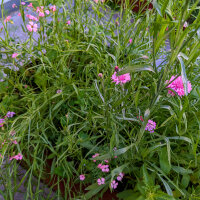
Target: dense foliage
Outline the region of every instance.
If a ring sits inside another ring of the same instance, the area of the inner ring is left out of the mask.
[[[197,11],[199,0],[192,3],[188,0],[177,1],[167,0],[153,0],[153,9],[147,9],[149,1],[136,12],[132,12],[134,5],[126,1],[122,4],[111,1],[76,0],[72,1],[46,1],[38,0],[24,5],[20,4],[20,12],[24,23],[22,28],[30,38],[26,41],[19,38],[11,37],[7,28],[14,25],[11,17],[3,16],[2,22],[4,37],[0,38],[1,64],[0,102],[1,130],[0,138],[1,144],[1,181],[6,187],[2,194],[6,198],[13,199],[19,185],[12,186],[13,181],[17,179],[19,160],[23,160],[23,165],[27,166],[27,172],[24,176],[27,186],[25,199],[42,199],[42,192],[39,187],[40,180],[58,175],[57,183],[56,199],[62,198],[59,182],[65,178],[65,194],[64,199],[71,199],[75,196],[80,199],[98,199],[108,189],[117,192],[118,199],[133,200],[196,199],[200,198],[200,161],[199,152],[200,122],[199,81],[200,15]],[[50,172],[46,171],[47,160],[51,160]],[[33,176],[37,177],[39,181],[33,185]]]

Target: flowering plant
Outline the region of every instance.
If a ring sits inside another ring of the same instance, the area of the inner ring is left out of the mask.
[[[192,24],[185,23],[196,8],[196,3],[193,7],[185,0],[181,1],[154,1],[154,9],[148,9],[144,12],[132,13],[132,7],[127,1],[115,10],[110,9],[110,1],[82,0],[68,1],[43,1],[37,0],[33,2],[21,2],[15,18],[11,15],[6,16],[1,19],[0,32],[1,69],[0,78],[0,116],[1,140],[2,144],[1,153],[1,161],[3,169],[1,175],[3,181],[8,185],[3,192],[6,198],[15,199],[16,187],[11,187],[11,181],[17,178],[19,161],[24,160],[27,170],[23,180],[28,177],[28,186],[26,190],[26,198],[47,199],[40,189],[40,179],[51,178],[50,182],[57,178],[50,190],[55,189],[54,184],[58,189],[54,192],[55,198],[60,198],[61,193],[64,199],[72,199],[74,194],[80,199],[92,199],[95,195],[98,200],[102,194],[108,191],[122,199],[164,199],[191,198],[198,196],[199,168],[199,76],[199,39],[200,13]],[[11,31],[17,21],[21,19],[23,37],[16,37]],[[45,170],[50,162],[50,175]],[[37,176],[38,182],[32,181],[33,174]],[[61,191],[60,183],[64,184],[65,192]],[[2,164],[6,160],[6,167]],[[11,172],[10,177],[5,176]]]

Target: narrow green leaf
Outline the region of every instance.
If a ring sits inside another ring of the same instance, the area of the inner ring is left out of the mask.
[[[172,169],[176,172],[182,175],[188,174],[192,174],[194,172],[192,170],[183,168],[183,167],[176,166],[172,166]]]
[[[171,165],[169,161],[168,150],[167,152],[167,147],[163,147],[161,150],[161,152],[159,154],[160,168],[161,166],[162,171],[166,173],[166,174],[170,174],[169,173],[171,169]]]
[[[181,64],[181,74],[183,82],[185,94],[187,97],[188,93],[188,89],[187,82],[188,82],[186,73],[185,68],[185,67],[182,57],[178,56],[178,58]]]

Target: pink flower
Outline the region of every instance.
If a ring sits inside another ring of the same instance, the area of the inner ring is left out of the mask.
[[[71,21],[69,20],[66,22],[69,26],[71,23]]]
[[[111,183],[111,187],[112,189],[116,189],[118,185],[118,184],[114,179]]]
[[[109,172],[109,165],[102,165],[100,168],[102,171],[103,172]]]
[[[38,20],[35,16],[28,14],[26,16],[29,20],[38,21]]]
[[[131,80],[130,73],[128,73],[121,75],[117,76],[117,72],[114,72],[113,76],[112,74],[112,80],[114,81],[111,81],[116,83],[116,85],[120,83],[121,85],[125,84],[125,83],[130,81]]]
[[[33,8],[33,6],[31,2],[28,6],[29,7]]]
[[[156,128],[156,122],[152,121],[153,120],[148,120],[148,122],[145,128],[145,130],[151,132],[149,133],[153,133]]]
[[[105,184],[105,178],[101,178],[97,179],[98,186],[99,185]]]
[[[9,160],[13,160],[14,159],[18,160],[22,160],[23,156],[19,153],[17,153],[19,154],[11,157],[10,158]]]
[[[17,113],[9,111],[8,111],[6,115],[7,118],[11,118]]]
[[[45,10],[45,12],[48,16],[50,12],[49,11],[49,10]]]
[[[25,2],[21,2],[21,5],[25,5]]]
[[[44,10],[44,6],[41,6],[36,8],[36,12],[39,13],[39,17],[44,17],[45,16],[44,12],[43,8]]]
[[[97,153],[93,155],[92,158],[94,158],[100,155]],[[96,162],[96,160],[93,160],[93,162]]]
[[[44,12],[39,12],[39,17],[44,17],[45,16]]]
[[[131,44],[133,40],[132,39],[131,37],[129,40],[130,45]]]
[[[18,16],[21,16],[21,13],[18,13]]]
[[[54,5],[52,6],[50,6],[50,11],[51,9],[54,13],[56,10],[56,6]]]
[[[94,0],[95,3],[98,3],[100,1],[98,0]],[[104,1],[106,0],[101,0],[102,3],[106,2]]]
[[[142,58],[144,59],[148,59],[149,57],[145,55],[143,55]]]
[[[119,71],[119,67],[117,66],[115,66],[115,71],[118,72]]]
[[[104,76],[102,75],[104,74],[100,73],[97,75],[101,78]]]
[[[143,123],[144,120],[142,116],[140,116],[140,119]],[[137,118],[139,118],[138,115]]]
[[[186,20],[183,26],[184,28],[188,27],[188,24]]]
[[[15,131],[11,131],[10,134],[12,136],[13,136],[17,133]]]
[[[15,141],[14,139],[13,144],[18,144],[16,140]]]
[[[97,168],[101,169],[102,165],[103,164],[98,164]]]
[[[102,172],[109,172],[109,165],[104,165],[100,164],[96,167],[102,170]]]
[[[172,76],[170,80],[168,81],[167,79],[166,83],[168,83],[171,82],[171,83],[167,86],[167,88],[171,88],[172,89],[181,97],[185,95],[184,87],[182,79],[182,78],[180,75],[177,79],[176,76]],[[188,93],[190,93],[192,89],[192,87],[190,81],[188,81],[187,84]],[[175,95],[174,92],[173,92],[170,90],[168,90],[168,94],[171,94],[173,96]],[[171,81],[172,81],[174,82],[172,82]]]
[[[57,90],[56,94],[57,93],[58,94],[62,92],[62,90]]]
[[[109,161],[108,160],[104,160],[104,162],[109,163]]]
[[[0,119],[0,127],[4,127],[3,126],[5,122],[5,119]]]
[[[16,4],[12,4],[12,8],[18,7],[16,5]]]
[[[120,181],[123,179],[124,175],[124,173],[119,173],[118,177],[117,175],[117,180]]]
[[[28,31],[33,32],[37,32],[37,24],[34,24],[31,20],[28,25],[27,23],[27,27]]]
[[[12,56],[12,58],[16,58],[19,54],[17,53],[13,53]]]
[[[11,16],[7,16],[5,20],[4,19],[4,23],[9,22],[11,20]]]
[[[80,175],[79,177],[81,181],[85,180],[85,175],[81,174],[83,175]]]

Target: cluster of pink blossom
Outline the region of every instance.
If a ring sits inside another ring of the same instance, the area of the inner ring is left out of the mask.
[[[154,131],[156,128],[156,122],[152,121],[153,120],[148,120],[148,122],[145,128],[145,130],[151,132],[149,133],[154,133]]]
[[[100,155],[97,153],[93,155],[92,158],[94,158]],[[96,162],[96,160],[93,160],[93,162]]]
[[[111,187],[112,189],[116,189],[118,185],[118,182],[115,180],[114,179],[111,183]],[[118,174],[117,179],[118,181],[122,181],[123,178],[125,174],[121,172],[121,173]]]
[[[14,160],[12,159],[21,160],[22,160],[23,157],[22,154],[18,153],[17,155],[10,157],[9,161],[10,160]]]
[[[118,177],[117,175],[117,179],[118,181],[122,181],[122,180],[124,176],[124,173],[120,172],[122,173],[119,173]]]
[[[105,165],[99,164],[97,167],[103,171],[101,172],[109,172],[110,170],[109,169],[109,165]]]
[[[166,87],[171,89],[173,90],[181,97],[185,95],[184,87],[182,77],[180,76],[176,77],[178,76],[172,76],[171,79],[166,81],[166,83],[171,83]],[[188,93],[190,93],[192,89],[192,87],[190,81],[187,82],[187,87]],[[174,92],[170,91],[172,90],[167,90],[169,91],[167,92],[173,96],[175,95]]]
[[[57,6],[54,5],[50,6],[50,11],[51,9],[54,13],[56,11],[56,7]]]
[[[120,172],[122,173],[119,173],[116,179],[117,180],[113,180],[110,185],[112,189],[116,189],[118,185],[118,182],[116,181],[122,181],[123,177],[124,177],[124,173]],[[99,163],[101,164],[98,164],[97,168],[101,169],[102,172],[108,172],[110,171],[109,166],[110,165]],[[106,181],[104,177],[101,177],[97,179],[97,184],[100,185],[104,185]],[[83,174],[82,173],[79,177],[79,178],[81,181],[85,180],[85,175]],[[99,156],[99,153],[95,153],[92,157],[93,158],[95,158]],[[109,160],[104,160],[105,163],[109,163]],[[117,150],[116,146],[113,150],[114,151],[116,151]],[[92,161],[96,162],[96,160],[94,160]]]
[[[116,83],[116,85],[120,83],[122,85],[126,83],[127,82],[131,81],[131,78],[130,73],[128,73],[121,75],[119,75],[118,77],[117,72],[121,70],[119,68],[117,65],[115,68],[115,71],[111,78],[113,81],[111,81]]]
[[[26,26],[28,31],[31,32],[37,32],[38,28],[38,27],[37,23],[34,23],[33,21],[37,22],[39,19],[39,17],[45,17],[45,15],[49,15],[51,10],[54,14],[56,10],[56,6],[54,5],[50,6],[48,11],[48,9],[44,9],[44,6],[42,6],[34,8],[33,4],[31,3],[30,2],[27,6],[27,10],[29,10],[31,7],[38,15],[38,17],[32,16],[34,15],[27,14],[26,17],[30,20],[28,24]],[[11,17],[11,16],[9,16],[3,21],[6,22],[11,22],[12,24]],[[26,4],[25,2],[21,2],[21,5],[25,5]],[[16,4],[13,4],[12,7],[15,8],[16,6]],[[21,16],[21,13],[18,13],[18,16]],[[69,20],[68,22],[70,23]]]

